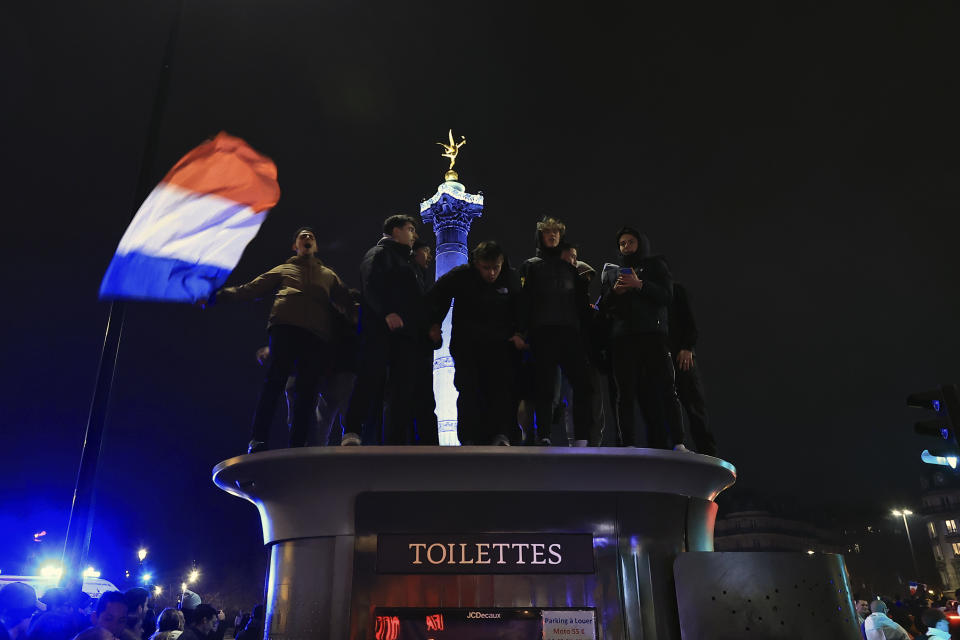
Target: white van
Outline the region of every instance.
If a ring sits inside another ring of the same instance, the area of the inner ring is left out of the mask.
[[[48,577],[38,576],[26,576],[8,575],[0,574],[0,588],[9,583],[16,582],[22,582],[31,586],[36,590],[38,598],[42,596],[49,589],[58,586],[59,578],[52,576]],[[94,599],[98,599],[104,592],[111,591],[118,591],[117,587],[105,579],[97,578],[85,577],[83,583],[82,590]]]

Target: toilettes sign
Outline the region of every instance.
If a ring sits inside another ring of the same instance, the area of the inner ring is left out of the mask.
[[[483,534],[405,534],[401,535],[381,534],[378,538],[377,573],[458,574],[502,574],[506,573],[545,574],[593,573],[595,569],[592,534],[487,533]]]

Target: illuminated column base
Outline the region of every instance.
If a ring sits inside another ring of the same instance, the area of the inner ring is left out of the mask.
[[[436,402],[436,414],[438,418],[439,444],[443,446],[459,446],[457,431],[457,405],[458,393],[454,385],[455,367],[449,352],[449,339],[452,334],[452,307],[442,325],[444,340],[442,348],[434,351],[433,376],[434,393]]]

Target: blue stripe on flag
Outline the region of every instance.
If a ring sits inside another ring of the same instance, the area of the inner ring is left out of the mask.
[[[192,302],[213,297],[213,293],[223,285],[232,270],[216,266],[192,263],[171,258],[156,257],[137,252],[131,252],[127,254],[114,256],[102,281],[99,295],[101,299],[126,299]]]

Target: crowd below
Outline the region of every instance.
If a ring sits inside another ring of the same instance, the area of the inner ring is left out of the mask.
[[[892,598],[878,597],[868,600],[855,595],[854,600],[862,637],[866,640],[913,640],[928,639],[948,640],[951,636],[951,617],[957,623],[960,619],[957,613],[957,601],[944,598],[936,600],[918,594],[902,600],[899,595]]]
[[[107,591],[95,600],[81,591],[50,588],[38,599],[34,587],[21,582],[13,582],[0,589],[0,640],[224,640],[230,627],[235,640],[263,640],[265,628],[264,605],[257,605],[249,612],[240,612],[229,622],[223,611],[208,603],[201,602],[200,596],[188,590],[183,593],[177,608],[164,608],[159,613],[153,608],[149,591],[138,587],[123,591]],[[941,599],[936,601],[918,594],[907,599],[878,597],[870,599],[854,596],[854,604],[861,635],[866,640],[892,640],[949,639],[951,619],[960,624],[956,600]]]
[[[580,247],[568,239],[564,222],[547,215],[535,225],[536,253],[515,269],[497,241],[482,241],[470,251],[468,264],[455,267],[431,284],[432,247],[419,239],[415,218],[395,214],[384,221],[381,238],[361,260],[359,289],[350,289],[317,254],[317,236],[311,227],[300,227],[293,238],[294,256],[246,284],[221,288],[204,306],[213,302],[273,300],[268,323],[269,345],[256,354],[267,370],[255,411],[248,454],[268,450],[271,424],[282,393],[286,392],[291,445],[438,445],[438,425],[433,387],[434,353],[446,339],[456,372],[458,441],[463,445],[643,446],[716,455],[696,355],[697,330],[687,290],[674,280],[666,258],[652,253],[646,235],[628,225],[610,236],[620,258],[598,270],[580,259]],[[444,336],[441,328],[452,304],[452,335]],[[591,300],[590,284],[598,280],[600,295]]]
[[[235,640],[262,640],[264,636],[264,606],[258,605],[249,613],[240,612],[232,621],[228,621],[223,611],[208,603],[203,603],[197,594],[188,590],[183,593],[177,608],[165,608],[158,613],[152,608],[150,592],[139,586],[125,591],[106,591],[95,600],[82,591],[50,587],[38,600],[35,588],[23,582],[12,582],[0,589],[0,640],[224,640],[228,628],[233,627]]]

